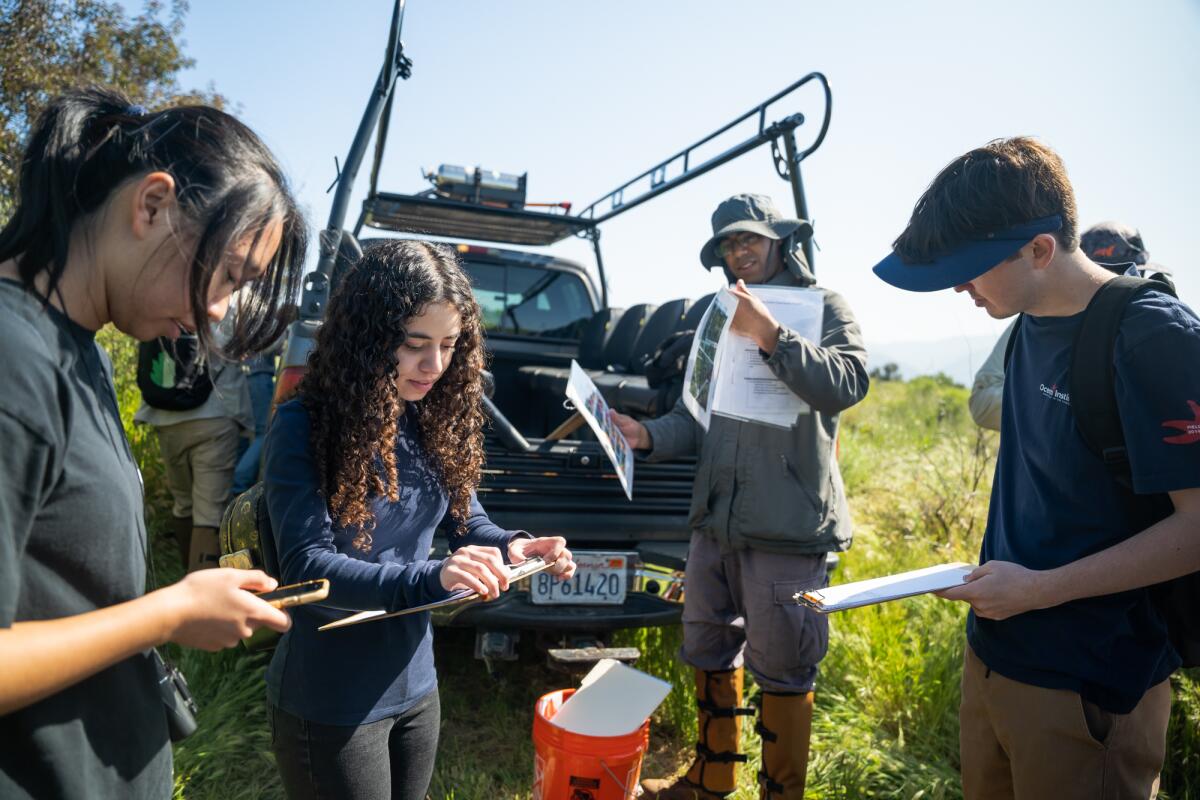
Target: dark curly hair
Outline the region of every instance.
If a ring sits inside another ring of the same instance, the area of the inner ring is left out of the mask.
[[[893,243],[894,250],[908,263],[926,263],[969,240],[982,238],[989,233],[1056,214],[1062,216],[1062,228],[1053,234],[1067,253],[1077,246],[1077,209],[1073,189],[1060,156],[1039,140],[1028,136],[994,140],[955,159],[939,173],[917,202],[907,227]]]
[[[330,299],[327,315],[297,393],[311,418],[311,441],[320,483],[332,518],[344,528],[355,531],[354,546],[368,552],[375,520],[368,503],[371,496],[400,499],[395,453],[398,424],[406,406],[397,389],[397,352],[406,337],[406,324],[433,303],[450,303],[461,316],[461,330],[449,366],[425,397],[413,405],[420,443],[432,469],[449,496],[450,512],[463,531],[472,493],[479,483],[484,456],[481,370],[485,363],[480,315],[469,281],[454,251],[442,245],[408,240],[392,240],[369,245],[360,261],[344,275]]]

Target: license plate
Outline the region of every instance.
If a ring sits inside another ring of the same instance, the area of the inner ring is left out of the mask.
[[[530,595],[531,602],[538,605],[565,604],[596,605],[618,605],[624,602],[626,594],[626,577],[627,555],[622,553],[584,552],[573,554],[577,567],[573,577],[565,582],[545,572],[539,573],[531,578]]]

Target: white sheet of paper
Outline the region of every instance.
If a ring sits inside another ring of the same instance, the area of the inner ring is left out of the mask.
[[[572,360],[566,394],[593,431],[602,447],[612,463],[628,499],[632,500],[632,493],[634,460],[628,441],[618,428],[610,422],[608,405],[590,377],[581,369],[576,361]]]
[[[480,597],[476,592],[464,588],[452,592],[446,597],[440,600],[392,612],[382,609],[362,611],[347,617],[319,626],[318,631],[333,630],[358,624],[376,619],[387,619],[427,610],[455,605],[476,600]],[[539,557],[532,557],[517,565],[509,565],[510,588],[517,582],[550,568],[552,564],[545,562]]]
[[[749,291],[764,302],[778,321],[783,325],[793,330],[803,338],[811,342],[819,343],[823,326],[824,306],[824,289],[757,285],[748,287]]]
[[[579,689],[565,702],[550,722],[567,731],[594,736],[621,736],[637,730],[670,692],[670,684],[612,659],[601,659],[584,679]]]
[[[823,613],[834,612],[903,598],[949,588],[962,584],[964,577],[976,568],[971,565],[959,562],[905,572],[894,575],[849,583],[806,592],[795,599]]]
[[[716,295],[703,316],[694,336],[685,371],[682,397],[686,407],[704,429],[708,429],[711,417],[718,362],[720,351],[730,325],[737,301],[725,288]]]
[[[389,612],[384,609],[378,609],[359,612],[331,623],[321,626],[318,630],[334,629],[356,624],[388,614]]]
[[[731,332],[723,343],[716,371],[718,375],[717,387],[711,406],[712,412],[737,419],[786,428],[792,427],[799,415],[809,413],[810,407],[772,372],[761,356],[757,344],[749,338]],[[779,323],[811,342],[820,342],[824,310],[824,290],[788,287],[750,286],[749,291],[763,301]]]

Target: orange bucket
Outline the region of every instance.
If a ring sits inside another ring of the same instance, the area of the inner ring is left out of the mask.
[[[575,690],[563,689],[543,695],[536,703],[532,734],[535,748],[533,800],[627,800],[636,797],[643,757],[648,745],[650,723],[648,718],[637,731],[620,736],[600,737],[568,732],[549,722]]]

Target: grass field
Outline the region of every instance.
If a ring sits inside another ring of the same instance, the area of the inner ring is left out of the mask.
[[[833,620],[830,649],[818,688],[809,794],[810,798],[958,798],[957,715],[965,606],[925,597],[839,614]],[[940,379],[922,378],[907,382],[875,382],[866,401],[844,415],[840,459],[856,524],[855,546],[843,557],[837,580],[845,581],[953,560],[974,561],[983,530],[997,442],[996,435],[975,429],[966,412],[966,391]],[[533,702],[542,693],[571,684],[566,678],[545,668],[530,651],[493,680],[473,658],[470,631],[441,630],[436,645],[443,709],[440,750],[430,796],[436,800],[485,800],[529,797],[533,751],[530,739]],[[282,797],[270,752],[262,678],[266,657],[233,650],[215,655],[175,651],[201,705],[199,732],[176,748],[176,797],[192,800]],[[694,739],[691,675],[677,663],[678,628],[623,632],[617,640],[643,648],[640,668],[671,680],[676,687],[655,717],[644,776],[677,771],[687,765]],[[1175,697],[1161,797],[1176,800],[1200,797],[1200,675],[1174,675]],[[146,477],[151,528],[161,532],[167,507],[153,434],[131,428],[136,401],[131,344],[108,329],[100,337],[113,356],[125,422]],[[159,582],[177,579],[179,570],[172,545],[159,536],[154,544]],[[742,737],[752,763],[743,769],[737,799],[758,797],[753,781],[759,745],[752,734]]]

